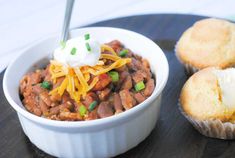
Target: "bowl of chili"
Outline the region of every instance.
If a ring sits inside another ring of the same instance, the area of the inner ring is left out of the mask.
[[[161,101],[161,94],[167,82],[169,69],[167,60],[162,50],[152,41],[146,37],[138,33],[127,30],[117,28],[101,27],[90,27],[73,30],[70,37],[75,37],[83,35],[88,32],[97,39],[104,43],[116,39],[120,40],[125,46],[137,54],[143,57],[149,61],[151,70],[154,76],[156,84],[151,96],[133,108],[119,114],[99,119],[84,121],[68,121],[52,120],[35,115],[27,111],[21,100],[19,92],[19,84],[22,77],[29,72],[47,65],[50,59],[52,58],[51,53],[57,46],[59,42],[59,38],[55,35],[44,39],[25,48],[9,65],[4,75],[3,84],[4,93],[9,103],[17,112],[19,120],[24,132],[31,142],[37,146],[38,148],[51,155],[59,157],[112,157],[125,152],[136,146],[148,136],[155,126],[159,116]],[[93,101],[88,110],[82,106],[78,110],[81,114],[93,109],[97,107],[97,102]],[[113,81],[117,81],[119,77],[115,71],[111,71],[107,73]],[[134,86],[134,90],[138,91],[142,90],[145,86],[144,82],[139,82]],[[46,82],[42,82],[40,86],[50,89],[50,85]],[[120,51],[120,56],[125,56],[126,50]]]

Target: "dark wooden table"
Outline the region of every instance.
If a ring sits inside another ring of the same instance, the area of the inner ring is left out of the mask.
[[[169,62],[170,68],[170,73],[168,82],[163,93],[163,99],[160,118],[155,128],[146,140],[145,140],[136,147],[117,157],[137,157],[141,158],[154,157],[168,158],[169,157],[190,158],[213,157],[235,157],[235,141],[227,141],[208,138],[200,135],[180,113],[177,106],[177,103],[180,91],[187,78],[182,67],[176,59],[174,52],[174,47],[175,43],[179,38],[184,30],[191,26],[196,21],[205,17],[186,15],[159,14],[153,15],[136,16],[117,19],[102,22],[91,25],[92,26],[109,26],[122,28],[132,30],[143,34],[158,43],[165,53]],[[50,156],[44,153],[31,144],[27,137],[24,134],[21,128],[15,111],[9,105],[4,96],[2,88],[2,81],[3,73],[0,73],[0,131],[0,158],[20,157],[25,158],[40,157],[49,158]]]

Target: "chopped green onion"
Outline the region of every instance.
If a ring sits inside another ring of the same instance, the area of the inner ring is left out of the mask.
[[[134,87],[136,91],[139,91],[144,89],[145,87],[145,85],[143,81],[141,81],[137,83]]]
[[[114,82],[117,82],[119,79],[119,73],[115,71],[112,71],[108,72],[108,74],[111,78],[113,83]]]
[[[129,51],[127,49],[123,49],[123,50],[119,52],[119,56],[124,57],[126,56]]]
[[[51,84],[47,81],[43,81],[40,86],[45,89],[46,89],[50,90],[51,88]]]
[[[94,110],[97,105],[97,101],[93,101],[89,106],[89,111],[90,111]]]
[[[89,43],[87,43],[85,44],[88,51],[90,52],[91,51],[91,47],[90,47]]]
[[[60,41],[60,45],[62,49],[64,49],[66,45],[66,42],[62,41]]]
[[[82,104],[79,108],[79,112],[81,116],[84,116],[86,114],[87,110],[85,106],[83,105]]]
[[[76,48],[72,48],[71,53],[70,51],[71,55],[75,55],[77,50]]]
[[[90,34],[85,34],[84,36],[85,40],[91,39],[90,38]]]

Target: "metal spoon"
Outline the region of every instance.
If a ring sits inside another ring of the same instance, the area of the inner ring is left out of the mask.
[[[62,41],[66,41],[68,37],[69,29],[69,28],[71,17],[72,9],[73,11],[74,0],[66,0],[66,8],[64,18],[63,26],[61,35],[60,40]]]

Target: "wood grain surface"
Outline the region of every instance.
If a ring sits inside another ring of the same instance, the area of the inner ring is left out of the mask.
[[[182,87],[187,78],[184,72],[184,69],[176,59],[174,52],[174,45],[184,31],[196,21],[205,17],[186,15],[160,14],[153,15],[135,16],[116,19],[102,22],[91,25],[89,26],[106,26],[117,27],[135,31],[140,33],[154,40],[162,48],[166,55],[170,66],[169,80],[163,92],[162,106],[161,111],[160,118],[151,134],[141,143],[136,147],[117,157],[130,157],[149,158],[156,157],[167,158],[171,157],[184,158],[203,158],[210,157],[214,158],[231,157],[235,157],[235,142],[209,138],[205,137],[198,133],[184,117],[179,112],[177,105],[179,94]],[[10,157],[23,158],[41,157],[48,158],[52,157],[37,149],[24,134],[20,126],[16,113],[6,100],[3,93],[2,84],[3,73],[0,74],[0,139],[0,158],[12,158]]]

